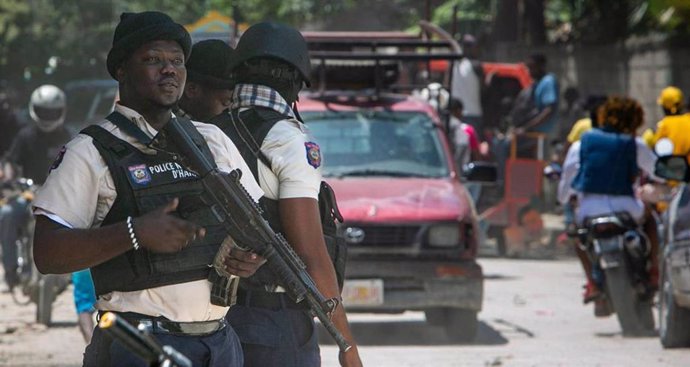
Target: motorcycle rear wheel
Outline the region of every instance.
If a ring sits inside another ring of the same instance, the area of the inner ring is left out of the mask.
[[[605,269],[607,292],[617,316],[619,322],[621,326],[623,335],[632,337],[649,336],[655,334],[652,310],[652,305],[650,301],[641,301],[636,291],[631,282],[628,272],[626,261],[621,261],[621,266]]]

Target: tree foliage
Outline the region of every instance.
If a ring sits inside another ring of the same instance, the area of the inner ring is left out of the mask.
[[[426,16],[426,0],[213,0],[191,1],[167,0],[0,0],[0,79],[8,79],[15,85],[23,83],[29,88],[38,83],[49,82],[60,83],[72,79],[92,77],[107,77],[104,64],[112,39],[112,33],[122,11],[161,10],[183,24],[191,23],[211,9],[232,16],[234,8],[240,11],[234,16],[244,22],[253,23],[263,20],[281,21],[305,29],[356,30],[412,30],[419,20]],[[433,21],[451,32],[454,9],[457,9],[458,24],[457,33],[472,33],[489,39],[539,43],[546,39],[552,42],[613,42],[624,39],[631,35],[657,31],[681,36],[690,34],[690,0],[430,0]]]

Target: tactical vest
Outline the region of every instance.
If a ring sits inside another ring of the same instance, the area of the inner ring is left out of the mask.
[[[634,138],[628,135],[616,133],[599,129],[594,129],[582,135],[580,150],[580,167],[578,173],[573,182],[572,187],[576,190],[584,193],[627,196],[633,196],[633,182],[638,173],[636,144]]]
[[[96,294],[101,295],[113,291],[133,291],[203,279],[207,279],[216,253],[225,236],[222,229],[208,207],[200,199],[203,188],[196,174],[186,169],[179,162],[179,153],[158,151],[154,154],[146,154],[97,125],[92,125],[80,132],[93,137],[93,143],[106,163],[114,181],[117,196],[102,225],[125,221],[128,215],[133,217],[135,230],[137,226],[136,217],[142,215],[170,202],[175,197],[179,198],[179,206],[174,214],[205,228],[206,234],[203,239],[196,239],[178,253],[170,254],[153,253],[144,249],[132,250],[91,268]]]
[[[272,109],[259,107],[254,107],[241,112],[239,110],[225,111],[208,122],[217,126],[234,142],[251,171],[255,179],[259,182],[258,169],[258,159],[268,167],[272,168],[269,159],[259,150],[267,134],[278,121],[292,118]],[[339,286],[342,290],[347,256],[347,249],[345,240],[337,231],[336,221],[343,222],[339,211],[333,190],[326,182],[322,181],[318,197],[321,222],[324,238],[329,255],[334,265]],[[266,289],[270,290],[276,285],[280,285],[280,280],[265,266],[260,268],[252,277],[242,279],[239,286],[248,289]],[[264,217],[269,223],[274,231],[282,234],[282,227],[279,213],[278,200],[262,197],[259,201]]]

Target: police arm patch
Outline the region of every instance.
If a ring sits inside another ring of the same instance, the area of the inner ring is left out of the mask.
[[[305,142],[306,154],[307,161],[312,167],[316,168],[320,167],[321,163],[321,157],[320,148],[318,144],[314,142]]]
[[[59,167],[63,160],[64,156],[66,152],[66,148],[64,145],[59,151],[55,159],[51,165],[48,172],[50,173],[53,170]]]

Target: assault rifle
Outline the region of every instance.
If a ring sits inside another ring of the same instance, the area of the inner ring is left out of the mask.
[[[318,290],[313,280],[307,272],[304,264],[283,236],[276,233],[262,216],[262,211],[240,182],[242,172],[238,168],[227,174],[219,171],[204,140],[189,121],[173,118],[162,130],[166,146],[174,146],[184,156],[180,158],[182,164],[199,175],[204,189],[202,200],[210,207],[216,218],[223,226],[227,234],[243,247],[251,250],[262,256],[267,260],[266,264],[282,282],[288,293],[297,303],[306,302],[310,310],[320,321],[336,342],[341,351],[347,351],[350,347],[341,333],[337,330],[330,317],[340,302],[337,298],[326,299]],[[230,251],[223,244],[214,262],[214,266],[219,274],[223,274],[223,267],[219,258]]]
[[[168,345],[163,346],[158,342],[142,327],[135,327],[114,313],[106,312],[101,317],[98,326],[102,330],[124,345],[128,349],[143,359],[152,367],[192,367],[191,361],[185,356],[172,347]]]

